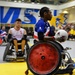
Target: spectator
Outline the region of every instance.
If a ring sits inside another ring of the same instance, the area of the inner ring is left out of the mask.
[[[5,26],[2,26],[1,30],[0,31],[0,38],[1,38],[3,42],[7,42],[7,32],[5,30]]]

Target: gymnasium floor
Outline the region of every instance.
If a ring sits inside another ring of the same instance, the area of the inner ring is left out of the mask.
[[[5,46],[0,46],[0,75],[25,75],[25,71],[27,68],[26,62],[5,62],[2,60],[4,51],[5,50]],[[68,51],[73,59],[74,61],[75,55],[75,41],[67,41],[63,43],[62,44],[64,48],[67,47],[71,47],[72,49]],[[33,40],[31,39],[29,43],[31,47],[32,43],[33,45]],[[75,70],[73,70],[73,75],[75,75]],[[29,70],[29,75],[34,75],[30,72]],[[62,75],[70,75],[68,74],[61,74]],[[60,75],[60,74],[59,74],[59,75]]]

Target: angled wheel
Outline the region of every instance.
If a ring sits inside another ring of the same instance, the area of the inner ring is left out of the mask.
[[[28,43],[26,43],[26,52],[28,55],[29,49],[30,48]]]
[[[39,75],[45,75],[50,74],[50,75],[54,73],[56,71],[57,71],[60,65],[61,61],[61,55],[59,47],[55,44],[57,43],[47,42],[39,42],[37,43],[30,48],[29,53],[27,57],[27,65],[28,67],[34,74]]]
[[[5,51],[3,57],[3,61],[6,61],[6,57],[9,52],[10,44],[9,42],[6,46]]]

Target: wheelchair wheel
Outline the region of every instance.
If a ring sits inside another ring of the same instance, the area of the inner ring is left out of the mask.
[[[56,43],[52,42],[39,42],[37,43],[30,48],[27,58],[27,65],[29,70],[30,68],[30,72],[31,70],[33,74],[34,73],[36,75],[46,75],[50,74],[50,75],[54,73],[56,71],[57,71],[61,63],[61,55],[60,50]]]
[[[10,44],[9,42],[6,46],[5,51],[3,57],[3,61],[6,61],[6,56],[8,55],[10,46]]]
[[[63,51],[65,49],[63,47],[59,42],[55,41],[51,41],[51,42],[56,44],[60,49],[60,51]]]

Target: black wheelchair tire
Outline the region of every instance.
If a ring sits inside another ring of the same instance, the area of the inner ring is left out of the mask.
[[[9,42],[6,46],[3,57],[3,61],[6,61],[6,57],[9,51],[10,45],[10,44]]]
[[[55,43],[56,43],[56,44],[59,48],[62,53],[64,50],[63,46],[58,42],[56,41],[50,41]],[[65,54],[61,54],[62,59],[65,59]]]

